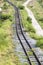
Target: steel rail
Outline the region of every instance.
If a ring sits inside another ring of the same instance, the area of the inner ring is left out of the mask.
[[[21,33],[23,36],[27,44],[33,53],[33,54],[35,57],[39,65],[41,65],[41,64],[37,56],[34,51],[33,51],[31,46],[25,36],[22,29],[20,21],[22,20],[20,20],[20,16],[19,12],[18,7],[17,7],[12,3],[8,0],[7,1],[8,3],[13,6],[16,12],[15,11],[15,16],[17,14],[19,24],[21,32]],[[32,65],[28,55],[23,45],[18,33],[17,24],[17,20],[16,22],[16,32],[19,40],[25,53],[29,62],[30,65]],[[16,21],[16,16],[15,19]]]
[[[22,34],[27,44],[33,53],[33,54],[37,61],[39,65],[41,65],[41,64],[35,52],[33,51],[31,46],[25,36],[22,29],[20,21],[22,21],[20,19],[20,15],[19,17],[19,19],[20,29]],[[18,11],[18,16],[19,14],[19,9]]]
[[[30,65],[32,65],[28,55],[22,42],[19,36],[18,29],[17,28],[17,24],[16,27],[16,32],[21,45],[23,49],[25,54],[27,57],[27,59]],[[14,15],[16,16],[16,14]],[[16,21],[16,17],[15,18]],[[18,22],[16,22],[16,23],[17,23]]]

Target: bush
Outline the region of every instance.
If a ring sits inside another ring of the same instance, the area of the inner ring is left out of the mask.
[[[41,39],[37,41],[36,46],[42,48],[43,48],[43,39]]]
[[[13,20],[13,16],[10,16],[9,19],[11,22]]]
[[[30,17],[27,17],[27,22],[28,20],[30,24],[31,22],[32,24],[31,19]]]
[[[4,2],[3,9],[7,9],[8,7],[9,6],[5,3]]]
[[[3,21],[0,20],[0,28],[2,25]]]
[[[5,14],[1,14],[0,17],[1,20],[5,20],[10,18],[10,15]]]
[[[24,6],[21,5],[17,7],[19,7],[19,9],[24,9]]]
[[[38,20],[43,22],[43,18],[41,18]]]
[[[30,31],[30,36],[34,39],[38,40],[42,39],[42,37],[37,35],[38,34],[35,34],[31,32]]]
[[[29,32],[34,32],[35,34],[35,30],[32,25],[33,24],[28,24],[30,23],[26,24],[26,27]]]

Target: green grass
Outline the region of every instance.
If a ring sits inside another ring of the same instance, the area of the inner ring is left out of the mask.
[[[23,10],[20,9],[22,19],[21,25],[22,23],[22,25],[26,30],[29,34],[31,38],[35,39],[37,42],[41,39],[43,40],[43,37],[36,34],[35,32],[36,32],[32,25],[31,19],[27,17],[29,16],[28,15],[26,11],[24,10],[26,9],[21,9]],[[39,48],[43,48],[43,46],[40,45],[43,45],[43,43],[39,42],[41,43],[36,43],[36,46],[41,47]],[[38,46],[38,45],[39,45],[40,46]]]
[[[0,29],[0,57],[1,55],[0,62],[1,60],[0,65],[21,65],[19,61],[19,58],[17,57],[15,52],[13,51],[15,47],[13,44],[11,36],[12,35],[11,30],[10,28],[12,27],[10,27],[12,23],[11,22],[10,20],[6,20],[3,24],[1,28]]]
[[[22,5],[24,1],[25,2],[27,0],[11,0],[11,2],[17,6],[17,7]]]
[[[37,0],[41,6],[43,9],[43,0]]]
[[[20,10],[21,13],[21,17],[22,17],[22,22],[21,22],[22,24],[25,29],[29,34],[31,38],[35,39],[37,41],[40,40],[41,38],[43,38],[43,37],[40,36],[35,33],[36,32],[33,26],[32,26],[32,23],[30,18],[28,18],[28,15],[24,8],[21,9],[21,5],[23,4],[23,1],[16,1],[14,2],[16,4],[16,6],[18,6]],[[30,5],[29,3],[28,7],[33,11],[34,15],[36,18],[41,27],[43,28],[43,10],[39,3],[35,0],[33,3],[33,4]],[[36,46],[40,47],[40,48],[43,48],[41,46],[38,46],[38,43],[36,43]],[[19,6],[20,6],[20,7]],[[41,42],[40,42],[41,43]],[[43,44],[43,43],[42,43]]]
[[[33,5],[31,2],[28,6],[32,11],[35,17],[42,28],[43,30],[43,9],[39,2],[35,0],[34,2],[33,0]],[[33,38],[37,40],[36,46],[42,48],[43,48],[43,37],[37,35],[31,32],[30,31],[30,36]]]
[[[35,34],[35,30],[32,25],[31,20],[27,15],[26,11],[25,10],[24,8],[23,10],[19,10],[21,11],[22,23],[24,28],[29,32],[34,32]],[[28,19],[28,20],[27,21],[27,19]]]
[[[34,54],[30,51],[27,52],[29,56],[32,56]]]
[[[42,36],[40,36],[34,33],[30,32],[30,35],[33,39],[38,40],[42,38]]]
[[[32,11],[35,17],[42,28],[43,28],[43,9],[40,4],[40,3],[35,0],[35,2],[34,0],[32,5],[32,3],[27,6],[32,10]]]
[[[21,65],[20,61],[19,60],[18,56],[16,56],[16,52],[13,51],[15,50],[15,45],[13,45],[13,41],[12,41],[12,34],[13,32],[12,32],[12,27],[11,26],[13,24],[13,18],[15,17],[13,15],[14,14],[14,11],[13,8],[10,6],[7,9],[3,9],[3,12],[1,13],[0,14],[2,14],[2,18],[0,19],[0,65]],[[8,3],[5,3],[8,4]],[[10,18],[9,15],[10,15]],[[8,16],[6,17],[6,16]],[[3,8],[3,7],[2,7]],[[8,17],[8,18],[7,18]],[[5,19],[6,18],[6,19]]]
[[[43,50],[43,38],[39,40],[38,39],[36,46],[42,48]]]

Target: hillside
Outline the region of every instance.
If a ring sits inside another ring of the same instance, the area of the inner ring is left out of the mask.
[[[5,0],[0,0],[0,65],[30,65],[29,62],[29,58],[31,61],[32,65],[39,65],[35,62],[38,62],[36,61],[37,59],[36,60],[37,56],[40,64],[41,60],[43,62],[43,4],[43,0],[9,0],[10,2],[14,4],[14,5],[18,7],[16,10],[14,6],[13,6]],[[18,30],[18,34],[17,32]],[[23,46],[24,44],[24,48]],[[35,55],[36,53],[36,57]],[[43,64],[42,62],[42,65],[43,65]]]
[[[13,43],[13,38],[12,40],[13,31],[12,33],[13,30],[12,25],[14,22],[13,21],[14,15],[13,17],[14,12],[13,14],[14,10],[13,7],[8,4],[8,3],[3,0],[0,0],[0,8],[2,11],[0,13],[0,65],[20,65],[20,63],[18,57],[18,55],[17,57],[15,51],[14,53],[15,45]],[[15,42],[14,41],[14,43],[15,43]]]

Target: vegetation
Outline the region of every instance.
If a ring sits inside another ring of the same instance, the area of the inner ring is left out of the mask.
[[[28,32],[34,32],[35,34],[35,30],[32,25],[30,17],[28,17],[26,12],[24,8],[23,10],[19,10],[21,11],[22,21],[23,27],[25,27]]]
[[[40,47],[41,48],[43,48],[41,45],[43,45],[43,43],[40,42],[40,43],[37,42],[41,39],[43,39],[43,37],[36,34],[36,32],[32,25],[31,18],[29,17],[28,16],[25,10],[26,9],[21,9],[23,10],[20,9],[22,19],[22,24],[23,26],[29,34],[33,39],[37,40],[36,46]],[[38,45],[38,44],[42,44],[39,46]]]
[[[15,47],[15,45],[13,45],[12,38],[12,30],[11,26],[13,22],[12,21],[14,16],[12,15],[13,13],[13,8],[11,6],[10,7],[8,3],[6,3],[6,0],[4,0],[4,4],[2,8],[3,10],[4,11],[0,13],[0,65],[21,65],[20,61],[19,60],[18,56],[16,56],[16,52],[14,51]],[[32,25],[31,18],[29,17],[28,16],[24,8],[25,7],[20,4],[24,2],[22,1],[26,1],[24,0],[20,1],[22,0],[16,0],[17,5],[16,3],[16,5],[19,7],[22,19],[22,23],[23,27],[24,27],[31,37],[37,40],[36,46],[42,48],[43,48],[43,37],[37,35],[35,30]],[[33,10],[35,14],[33,15],[37,17],[36,18],[38,21],[41,26],[42,24],[42,29],[43,27],[43,15],[41,14],[39,14],[39,10],[36,12],[37,7],[35,10],[33,6],[29,6],[31,10],[33,8],[32,12]],[[29,55],[32,55],[32,52],[28,52]],[[40,6],[39,3],[35,2],[38,4],[38,8]],[[11,0],[11,1],[15,3],[15,0]],[[29,65],[26,63],[22,64],[25,65]],[[43,12],[42,8],[40,7],[42,11]],[[31,64],[36,65],[34,63]],[[9,7],[8,8],[8,6],[9,6]],[[36,14],[38,15],[35,15]],[[42,15],[42,16],[41,17],[41,15]]]
[[[8,6],[5,2],[3,5],[3,9],[7,9],[8,7]]]
[[[23,1],[24,1],[26,0],[20,1],[22,0],[16,0],[18,1],[14,1],[14,2],[16,6],[18,6],[20,10],[22,19],[22,24],[23,26],[32,38],[38,41],[39,40],[42,38],[43,38],[43,37],[36,34],[35,32],[36,32],[33,26],[32,25],[31,19],[32,18],[28,17],[28,15],[23,6],[22,7]],[[39,0],[34,0],[36,1],[31,2],[33,3],[29,2],[31,3],[27,6],[33,11],[34,15],[41,26],[43,29],[43,9],[41,5],[42,3],[42,1],[40,0],[41,2],[39,4]],[[38,42],[36,45],[37,47]],[[11,0],[12,2],[13,2],[13,0]],[[40,47],[40,46],[39,45],[39,47]]]
[[[39,40],[37,40],[37,42],[36,46],[42,48],[43,50],[43,38]]]
[[[24,6],[21,5],[17,7],[20,9],[24,9]]]
[[[43,30],[43,9],[41,5],[42,4],[42,0],[36,0],[34,1],[27,6],[32,10],[34,15],[36,18],[38,22],[42,28]],[[42,48],[43,48],[43,40],[42,42],[43,38],[43,37],[37,35],[31,32],[30,31],[30,36],[35,39],[37,40],[36,46]],[[32,3],[33,3],[33,4],[32,5]]]
[[[43,30],[43,8],[41,7],[40,3],[38,2],[39,0],[34,0],[33,2],[28,5],[29,8],[31,9],[34,15],[40,25],[42,27]],[[40,0],[41,1],[41,0]],[[33,4],[32,4],[33,3]]]
[[[33,54],[30,50],[28,53],[29,56],[32,56]]]
[[[20,6],[21,8],[21,6],[24,7],[22,5],[24,1],[27,1],[25,0],[12,0],[10,1],[18,7]]]
[[[37,0],[40,4],[43,8],[43,0]]]
[[[0,19],[3,20],[9,19],[11,15],[6,14],[8,15],[2,13],[0,16]]]
[[[16,56],[16,52],[14,52],[15,46],[14,44],[13,46],[12,35],[12,27],[10,26],[14,23],[12,22],[13,20],[13,16],[14,18],[13,13],[13,8],[10,6],[6,8],[6,6],[8,3],[6,1],[6,4],[4,4],[6,0],[4,0],[4,2],[1,0],[2,1],[4,5],[2,7],[3,10],[0,14],[0,65],[21,65],[21,62],[20,64],[18,56]]]

